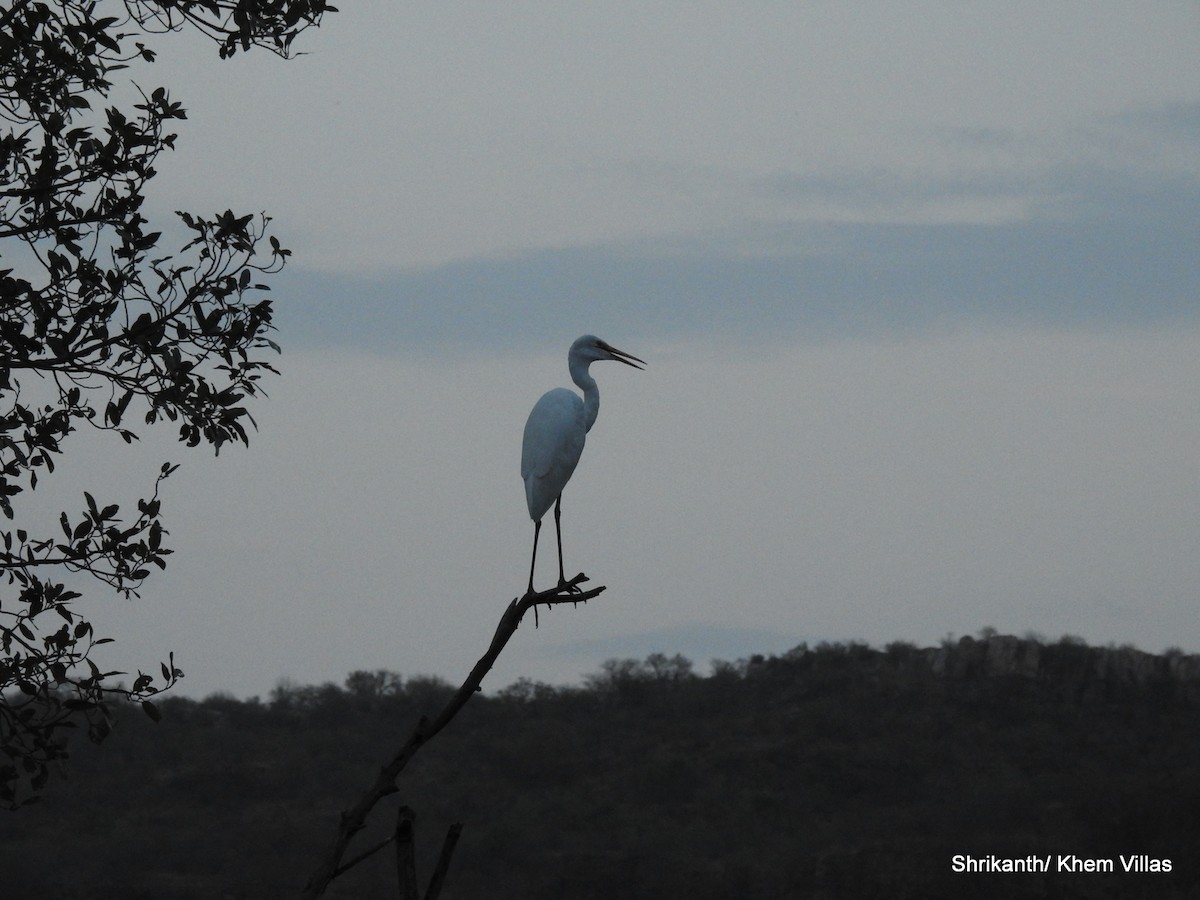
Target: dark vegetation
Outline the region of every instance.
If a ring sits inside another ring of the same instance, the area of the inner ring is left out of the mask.
[[[927,649],[896,643],[880,651],[858,643],[799,647],[783,656],[714,664],[713,675],[698,678],[683,657],[609,661],[579,689],[520,681],[494,695],[478,695],[405,772],[393,802],[416,810],[418,862],[423,880],[449,823],[465,823],[443,898],[834,897],[1200,897],[1200,754],[1200,658],[1177,653],[1155,656],[1129,648],[1091,648],[1072,638],[1052,643],[988,634]],[[103,747],[81,744],[37,804],[0,816],[0,862],[4,897],[295,898],[338,813],[416,719],[444,704],[453,687],[437,679],[357,671],[342,686],[279,686],[266,702],[221,696],[161,701],[161,723],[127,711]],[[1012,857],[1051,853],[1101,859],[1139,853],[1173,862],[1170,874],[1106,874],[953,874],[951,857],[966,854]],[[395,867],[383,853],[336,880],[327,897],[395,897]],[[362,845],[385,839],[390,823],[377,823]]]

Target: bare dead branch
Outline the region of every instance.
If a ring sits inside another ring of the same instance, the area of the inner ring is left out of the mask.
[[[425,894],[424,900],[438,900],[441,892],[453,853],[463,828],[463,823],[453,823],[449,828],[440,853],[438,861],[431,878]]]
[[[345,872],[357,865],[394,842],[395,838],[395,832],[384,840],[374,845],[368,849],[358,854],[345,863],[338,866],[333,874],[333,878],[337,878]]]
[[[417,884],[415,857],[414,812],[409,806],[401,806],[398,811],[395,834],[397,873],[401,900],[421,900]]]
[[[488,649],[475,665],[466,679],[434,719],[422,716],[408,738],[388,763],[381,768],[374,782],[351,808],[341,813],[334,840],[319,862],[301,895],[306,900],[314,900],[322,895],[330,882],[348,867],[339,865],[352,840],[364,827],[368,816],[382,798],[398,791],[396,783],[399,776],[421,747],[440,732],[481,688],[481,684],[528,611],[537,607],[584,602],[597,596],[605,590],[604,585],[582,590],[579,586],[589,579],[581,572],[566,583],[545,591],[528,593],[520,598],[514,598],[504,611]],[[449,849],[443,847],[447,867],[453,847],[448,835]]]

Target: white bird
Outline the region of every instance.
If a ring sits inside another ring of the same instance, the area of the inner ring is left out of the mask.
[[[524,429],[521,467],[529,513],[535,527],[528,592],[534,593],[533,578],[541,520],[553,503],[558,541],[559,565],[559,586],[566,584],[563,567],[560,517],[562,492],[579,462],[586,438],[597,417],[599,405],[599,390],[588,370],[591,363],[602,360],[614,360],[639,369],[645,364],[643,360],[615,348],[593,335],[584,335],[573,342],[568,355],[568,367],[572,380],[583,392],[583,398],[565,387],[548,391],[538,400],[530,414]]]

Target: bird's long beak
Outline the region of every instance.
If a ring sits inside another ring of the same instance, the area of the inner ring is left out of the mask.
[[[602,347],[611,354],[612,359],[641,370],[646,365],[644,361],[631,354],[626,353],[604,342],[600,342]]]

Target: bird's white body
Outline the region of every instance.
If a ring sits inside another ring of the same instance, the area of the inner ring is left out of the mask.
[[[584,335],[573,343],[568,356],[568,366],[573,382],[583,390],[583,397],[566,388],[551,389],[540,398],[529,415],[523,435],[521,473],[525,486],[529,515],[536,525],[529,589],[533,593],[533,572],[541,520],[551,506],[555,506],[555,518],[558,525],[561,495],[580,460],[587,434],[595,423],[599,408],[599,390],[588,369],[591,363],[600,360],[614,360],[638,368],[639,359],[616,349],[592,335]],[[562,564],[561,531],[558,527],[560,584],[565,582]]]
[[[565,388],[556,388],[544,394],[535,405],[527,421],[524,432],[521,469],[530,517],[535,521],[540,520],[559,497],[578,464],[585,444],[586,434],[595,420],[598,409],[598,393],[588,421],[585,402],[574,392]]]

